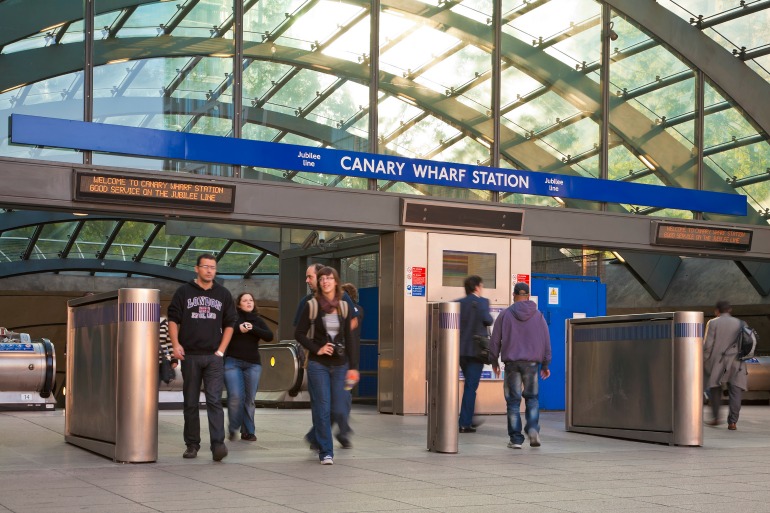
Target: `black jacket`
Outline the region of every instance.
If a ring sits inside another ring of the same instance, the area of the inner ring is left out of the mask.
[[[230,292],[224,287],[214,282],[213,287],[208,290],[202,288],[193,280],[177,288],[168,309],[168,320],[179,325],[179,332],[178,339],[187,354],[193,355],[212,354],[218,349],[224,328],[231,327],[238,321],[234,303]]]
[[[274,335],[263,319],[253,312],[247,312],[237,309],[238,319],[234,326],[234,333],[226,352],[226,356],[256,364],[261,364],[259,349],[259,341],[262,340],[269,342],[273,340]],[[252,323],[252,329],[244,334],[240,330],[240,324],[247,322]]]
[[[349,311],[346,319],[340,318],[341,330],[335,339],[335,343],[345,345],[345,355],[317,355],[318,350],[327,343],[327,333],[323,321],[324,313],[319,304],[318,314],[315,320],[314,336],[312,340],[307,337],[310,326],[309,307],[306,303],[299,318],[295,333],[295,339],[309,351],[309,359],[327,366],[335,366],[342,365],[347,361],[350,369],[358,369],[359,359],[359,346],[357,338],[351,335],[350,320],[353,312]]]

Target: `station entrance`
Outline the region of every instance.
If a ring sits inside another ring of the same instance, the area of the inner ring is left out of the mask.
[[[150,222],[159,232],[171,226],[179,233],[177,256],[194,246],[195,238],[214,237],[225,241],[219,248],[199,248],[219,252],[226,245],[245,241],[258,242],[265,259],[274,258],[280,275],[264,276],[246,270],[235,287],[255,287],[256,295],[275,298],[272,314],[278,339],[291,339],[293,314],[299,299],[308,292],[303,277],[308,264],[317,261],[342,267],[342,263],[367,261],[373,283],[362,286],[365,302],[370,302],[364,337],[377,342],[377,401],[381,412],[400,414],[425,414],[425,327],[428,302],[453,300],[465,295],[457,278],[473,272],[483,276],[493,303],[498,309],[508,305],[513,282],[533,278],[532,260],[533,248],[613,248],[655,302],[665,297],[678,269],[672,262],[685,255],[744,262],[741,270],[759,292],[766,282],[761,267],[770,257],[769,228],[752,225],[753,244],[736,255],[735,249],[658,245],[650,229],[658,221],[611,212],[504,205],[464,200],[432,200],[364,190],[348,190],[218,177],[233,193],[232,209],[195,209],[155,202],[143,203],[98,200],[73,194],[73,172],[94,173],[93,167],[28,161],[0,162],[0,175],[7,187],[0,193],[2,236],[8,244],[15,229],[21,239],[14,253],[9,245],[2,280],[8,303],[22,304],[18,297],[31,296],[24,313],[29,320],[5,327],[31,330],[56,329],[57,321],[47,317],[58,309],[55,296],[63,290],[72,295],[129,286],[151,286],[170,296],[179,283],[193,277],[182,255],[150,266],[134,253],[114,258],[122,228],[136,222]],[[110,221],[112,228],[104,233],[100,245],[76,259],[77,233],[69,231],[62,247],[48,256],[40,252],[48,227],[64,222],[74,230],[82,223]],[[502,394],[479,408],[490,413],[502,411]],[[137,171],[132,175],[151,181],[169,174]],[[681,221],[677,225],[723,228],[725,224]],[[125,176],[125,170],[98,169],[99,177]],[[60,320],[57,334],[36,335],[53,341],[64,340]],[[185,178],[184,182],[211,184],[211,178]],[[44,310],[35,307],[34,300],[48,305]],[[366,358],[375,360],[374,345]],[[70,278],[77,286],[60,285]],[[102,287],[103,280],[112,280],[109,287]]]

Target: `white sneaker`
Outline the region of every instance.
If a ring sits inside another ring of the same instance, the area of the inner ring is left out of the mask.
[[[332,457],[327,455],[319,462],[323,465],[333,465],[333,459]]]
[[[529,439],[531,448],[532,447],[540,447],[541,443],[540,439],[539,432],[533,429],[528,432]]]
[[[513,449],[522,449],[522,445],[513,442],[509,442],[507,445],[508,448]]]

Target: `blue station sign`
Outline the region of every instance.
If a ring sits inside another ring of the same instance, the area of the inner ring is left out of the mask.
[[[747,212],[747,201],[745,195],[606,180],[586,177],[496,168],[476,165],[406,158],[398,156],[349,151],[170,131],[13,114],[11,118],[11,143],[26,144],[139,156],[257,167],[464,188],[666,208],[744,216]]]

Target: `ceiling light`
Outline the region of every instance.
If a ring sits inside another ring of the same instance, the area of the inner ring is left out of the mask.
[[[657,167],[655,162],[653,161],[651,157],[644,155],[640,154],[638,157],[646,167],[647,167],[652,171],[656,171]]]
[[[39,31],[39,33],[43,33],[48,32],[63,26],[64,24],[65,26],[65,22],[63,22],[44,28]]]

